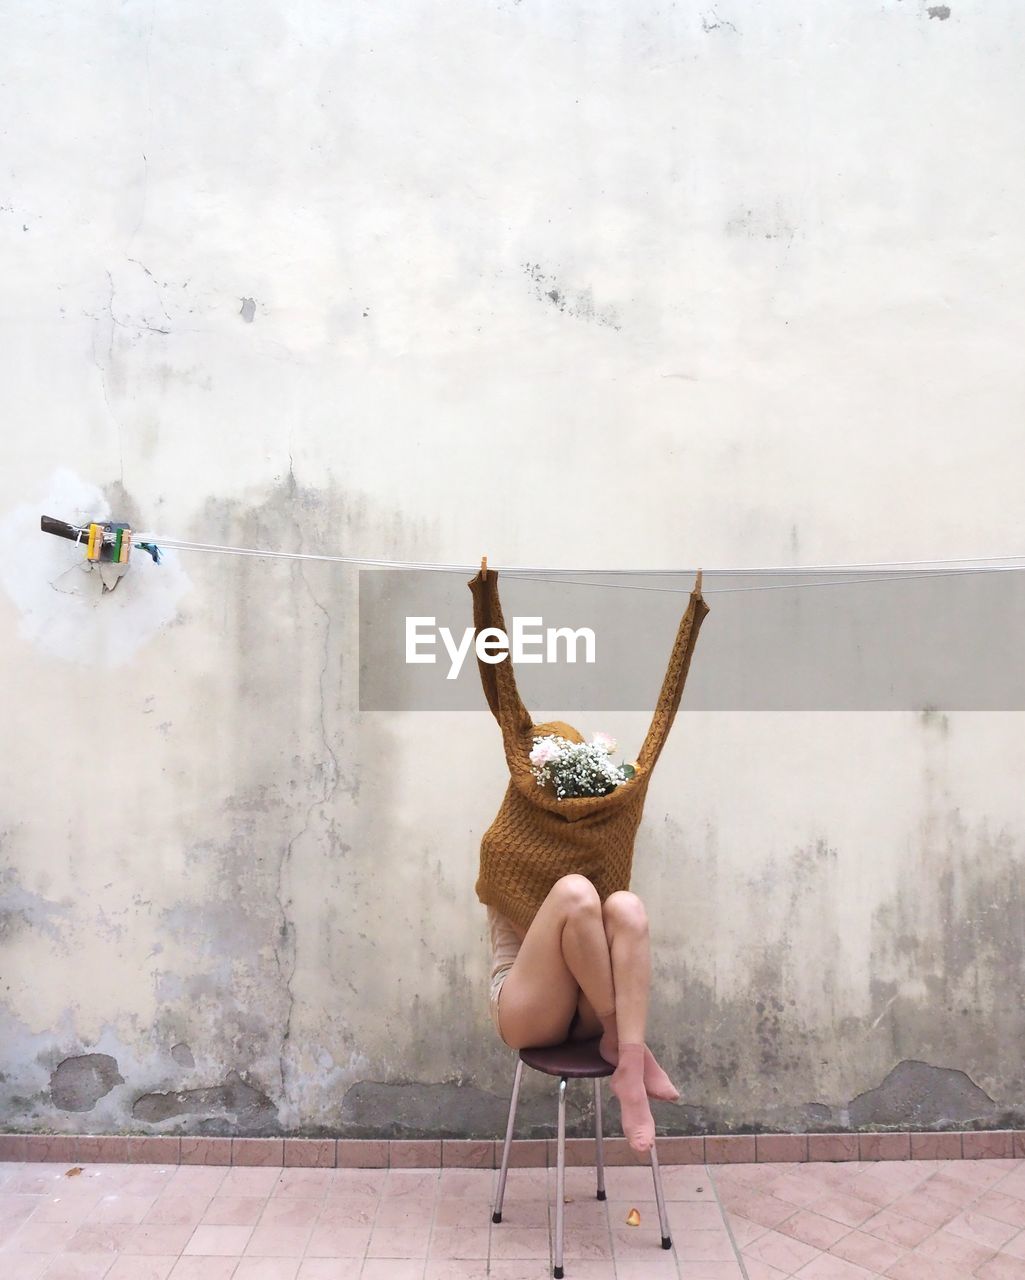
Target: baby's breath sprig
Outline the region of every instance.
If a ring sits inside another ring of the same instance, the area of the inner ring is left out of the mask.
[[[616,741],[604,733],[596,733],[590,743],[575,743],[555,733],[533,738],[534,746],[530,753],[531,771],[539,786],[551,785],[557,798],[605,795],[632,778],[637,771],[632,764],[616,765],[609,757],[616,749]]]

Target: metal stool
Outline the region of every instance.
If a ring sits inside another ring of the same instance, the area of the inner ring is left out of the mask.
[[[496,1201],[492,1217],[493,1223],[500,1223],[518,1098],[524,1064],[547,1075],[559,1077],[558,1093],[556,1238],[553,1276],[558,1280],[563,1277],[566,1088],[568,1078],[594,1078],[597,1200],[605,1201],[602,1121],[601,1078],[612,1075],[614,1068],[598,1052],[598,1038],[580,1041],[568,1040],[557,1046],[520,1049],[514,1080]],[[655,1144],[652,1144],[650,1155],[661,1233],[662,1249],[672,1248]]]

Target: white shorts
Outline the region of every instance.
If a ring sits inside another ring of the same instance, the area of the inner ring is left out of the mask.
[[[493,1024],[499,1037],[503,1039],[500,1026],[498,1009],[500,992],[505,979],[512,966],[511,962],[498,970],[491,979],[489,998],[489,1008]]]

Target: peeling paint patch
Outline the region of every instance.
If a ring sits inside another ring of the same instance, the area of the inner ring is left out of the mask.
[[[986,1118],[993,1115],[996,1103],[960,1069],[935,1066],[920,1060],[908,1059],[897,1064],[877,1087],[856,1096],[849,1104],[850,1126],[859,1130],[874,1125],[911,1126],[917,1129],[949,1126],[954,1123]]]
[[[180,1042],[172,1046],[170,1053],[173,1059],[180,1065],[190,1068],[195,1068],[195,1059],[190,1047],[184,1043]]]
[[[118,1064],[114,1058],[105,1054],[87,1054],[63,1059],[51,1074],[50,1091],[53,1103],[60,1111],[85,1112],[93,1109],[99,1100],[124,1080],[118,1070]]]
[[[204,1123],[201,1132],[262,1133],[279,1132],[276,1107],[266,1093],[244,1080],[236,1070],[230,1070],[223,1085],[165,1093],[154,1092],[141,1095],[132,1106],[133,1119],[155,1124],[180,1116],[199,1117]]]

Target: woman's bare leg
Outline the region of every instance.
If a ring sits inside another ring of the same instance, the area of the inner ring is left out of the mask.
[[[603,915],[613,971],[616,995],[616,1017],[611,1025],[606,1024],[598,1049],[611,1064],[618,1065],[620,1038],[626,1043],[644,1043],[650,985],[650,940],[646,910],[641,899],[630,891],[618,891],[609,895],[603,906]],[[677,1100],[680,1095],[645,1043],[643,1058],[643,1078],[647,1096],[669,1101]]]
[[[611,963],[615,977],[616,1009],[615,1026],[606,1025],[602,1040],[608,1048],[615,1036],[616,1067],[610,1079],[610,1088],[619,1101],[623,1131],[632,1149],[644,1153],[654,1144],[655,1130],[644,1081],[646,1048],[644,1040],[650,972],[646,915],[637,895],[616,893],[606,898],[607,915],[604,910]]]
[[[620,1102],[624,1133],[633,1149],[645,1153],[654,1142],[654,1123],[647,1100],[645,1072],[649,1060],[662,1079],[655,1079],[656,1096],[677,1097],[673,1088],[643,1043],[650,975],[646,914],[636,894],[611,894],[604,909],[592,883],[585,877],[571,874],[557,881],[532,921],[500,993],[499,1016],[503,1038],[512,1048],[560,1043],[567,1038],[569,1024],[583,999],[598,1022],[606,1045],[616,1044],[616,1069],[609,1084]]]
[[[500,992],[499,1015],[503,1039],[512,1048],[563,1043],[583,990],[602,1027],[615,1016],[615,1001],[610,954],[602,915],[602,906],[594,885],[585,876],[573,874],[558,879],[532,920]]]
[[[647,916],[641,899],[633,893],[621,891],[610,894],[603,905],[603,915],[616,988],[616,1019],[619,1038],[628,1043],[644,1043],[650,983],[650,948]]]

